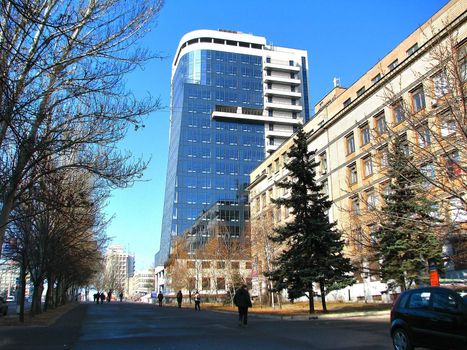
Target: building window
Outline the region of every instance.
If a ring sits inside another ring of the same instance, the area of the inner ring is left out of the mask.
[[[351,204],[351,210],[355,215],[359,215],[360,213],[360,209],[358,196],[355,196],[350,198]]]
[[[380,73],[378,73],[372,80],[372,82],[373,84],[381,80],[382,77]]]
[[[210,279],[208,278],[203,277],[202,280],[202,290],[209,290],[210,288]]]
[[[289,60],[289,66],[294,66],[294,61],[293,60]]]
[[[357,96],[359,96],[363,94],[366,90],[365,91],[365,86],[361,87],[358,91],[357,89]]]
[[[412,55],[414,53],[418,50],[418,43],[416,43],[413,45],[406,51],[407,55],[408,56]]]
[[[348,171],[349,181],[351,185],[357,183],[358,179],[356,163],[354,163],[348,166]]]
[[[267,76],[271,76],[271,70],[269,69],[266,71],[267,75]]]
[[[269,131],[273,131],[274,129],[274,125],[273,124],[269,124]]]
[[[370,143],[370,129],[368,123],[367,123],[361,127],[360,130],[361,136],[362,146],[367,144]]]
[[[417,132],[418,142],[419,147],[424,148],[431,144],[431,140],[430,131],[427,124],[423,124],[417,128]]]
[[[427,188],[431,185],[431,181],[435,178],[435,169],[433,163],[430,162],[420,167],[420,171],[424,178],[423,180],[422,187],[426,189]]]
[[[377,199],[376,195],[373,189],[370,190],[366,192],[366,197],[367,207],[369,211],[372,211],[376,209]]]
[[[295,73],[291,72],[290,75],[290,79],[295,79]]]
[[[379,150],[380,166],[383,168],[388,166],[389,162],[389,158],[388,147],[386,146],[382,147]]]
[[[202,261],[202,267],[203,269],[207,269],[211,267],[211,263],[208,261]]]
[[[395,60],[390,64],[388,66],[389,71],[391,71],[395,69],[397,67],[398,63],[398,59]]]
[[[467,81],[467,44],[464,43],[458,50],[459,67],[459,71],[461,82],[464,83]]]
[[[272,117],[273,115],[273,110],[268,110],[268,116]]]
[[[349,155],[355,152],[355,145],[354,136],[352,132],[350,135],[346,136],[346,145],[347,155]]]
[[[192,269],[190,268],[195,268],[195,262],[193,261],[187,261],[187,268]]]
[[[245,269],[251,269],[252,267],[252,266],[251,262],[246,262],[245,265]]]
[[[272,89],[272,83],[267,83],[267,89]]]
[[[327,173],[327,159],[326,152],[323,152],[319,157],[320,170],[320,174],[324,175],[325,174]]]
[[[393,109],[395,123],[398,124],[405,120],[405,114],[403,109],[402,102],[398,102],[400,103],[395,104],[392,109]]]
[[[448,93],[448,84],[446,72],[443,70],[434,75],[432,79],[433,81],[434,94],[437,99],[441,98],[442,97]]]
[[[292,112],[292,117],[293,119],[297,119],[297,113],[296,112]]]
[[[268,96],[268,99],[267,99],[270,104],[271,102],[272,104],[273,100],[272,96]]]
[[[348,99],[344,101],[343,106],[346,107],[351,104],[351,98],[349,97]]]
[[[450,117],[445,115],[443,118],[441,129],[441,136],[443,137],[447,137],[456,133],[456,127],[457,129],[456,122],[454,119],[450,119]]]
[[[449,201],[449,216],[452,222],[458,222],[463,223],[467,222],[467,212],[464,205],[463,204],[459,198],[451,198]]]
[[[225,279],[223,278],[217,278],[216,281],[216,286],[218,290],[225,290]]]
[[[387,126],[385,118],[384,111],[376,116],[375,117],[375,121],[376,129],[379,134],[382,134],[386,132],[387,130]]]
[[[225,262],[223,261],[218,261],[217,264],[217,268],[220,269],[224,269],[225,267]]]
[[[271,63],[271,57],[266,57],[266,61],[267,63]]]
[[[425,99],[424,95],[423,88],[424,87],[420,86],[419,87],[412,91],[411,93],[412,97],[413,109],[415,113],[425,108]]]
[[[275,141],[274,137],[270,137],[269,141],[269,145],[274,146],[275,142]]]
[[[371,156],[367,156],[369,157],[363,158],[364,172],[365,177],[371,176],[373,173],[372,159]]]
[[[239,268],[239,262],[231,262],[231,268],[234,269],[238,270]]]
[[[460,165],[460,159],[459,152],[455,151],[450,154],[446,156],[446,169],[448,177],[452,179],[453,178],[460,176],[462,173],[462,169]]]

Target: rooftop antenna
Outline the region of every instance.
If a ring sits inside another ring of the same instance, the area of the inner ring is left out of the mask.
[[[340,78],[336,77],[334,77],[333,80],[334,89],[336,87],[340,87]]]

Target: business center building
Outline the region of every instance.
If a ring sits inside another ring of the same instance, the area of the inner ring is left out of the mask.
[[[264,37],[223,30],[197,30],[182,36],[172,66],[169,154],[160,249],[155,258],[156,265],[162,265],[169,256],[171,237],[181,235],[192,227],[202,215],[223,203],[228,203],[220,220],[228,228],[232,236],[241,238],[245,220],[249,221],[249,205],[244,190],[249,183],[249,173],[295,131],[296,126],[309,120],[307,72],[307,55],[306,51],[268,45]],[[232,213],[225,213],[227,209]]]

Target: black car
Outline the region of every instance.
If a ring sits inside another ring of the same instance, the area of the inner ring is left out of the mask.
[[[0,315],[6,316],[8,311],[8,304],[3,297],[0,297]]]
[[[393,340],[394,349],[399,350],[410,350],[416,347],[426,347],[436,349],[467,349],[467,299],[463,299],[460,294],[450,289],[439,287],[428,287],[416,289],[406,291],[402,293],[394,304],[391,313],[391,336]]]

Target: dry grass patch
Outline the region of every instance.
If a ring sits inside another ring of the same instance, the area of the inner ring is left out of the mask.
[[[44,327],[52,324],[62,315],[76,307],[79,303],[71,303],[59,307],[54,309],[50,309],[46,312],[44,312],[38,315],[32,316],[27,312],[25,313],[24,318],[24,323],[19,322],[19,315],[16,314],[12,315],[8,315],[5,317],[0,317],[0,326],[40,326]]]

